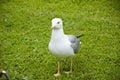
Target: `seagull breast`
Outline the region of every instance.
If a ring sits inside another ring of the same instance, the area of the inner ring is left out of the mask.
[[[73,56],[74,54],[74,52],[71,46],[71,44],[66,35],[61,35],[57,33],[58,34],[53,34],[50,41],[49,45],[49,49],[52,53],[53,54],[56,56],[60,57]]]

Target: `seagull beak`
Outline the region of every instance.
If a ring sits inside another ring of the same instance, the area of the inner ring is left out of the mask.
[[[55,29],[55,26],[51,26],[51,29]]]

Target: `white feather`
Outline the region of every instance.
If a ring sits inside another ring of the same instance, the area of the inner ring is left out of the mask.
[[[53,25],[60,28],[58,30],[57,28],[52,30],[51,41],[50,39],[49,45],[49,49],[52,53],[53,54],[58,57],[60,57],[73,56],[74,54],[74,52],[71,46],[70,47],[71,43],[68,38],[64,33],[62,25],[62,20],[60,20],[58,17],[57,19],[53,19],[52,22],[52,24],[55,24]],[[58,22],[56,21],[61,21],[61,23],[60,25],[56,23]]]

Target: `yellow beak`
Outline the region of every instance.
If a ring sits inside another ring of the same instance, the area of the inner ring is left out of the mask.
[[[51,29],[54,29],[55,27],[56,26],[51,26]]]

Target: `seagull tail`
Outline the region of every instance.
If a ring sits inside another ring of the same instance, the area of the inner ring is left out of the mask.
[[[83,34],[80,35],[75,37],[79,38],[85,35]]]

